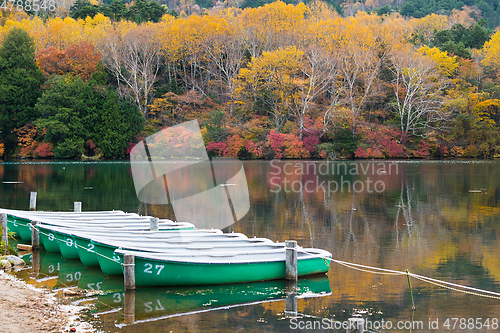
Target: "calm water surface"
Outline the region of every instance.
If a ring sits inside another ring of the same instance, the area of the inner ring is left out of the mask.
[[[226,230],[279,241],[294,239],[302,246],[322,248],[331,252],[336,259],[395,270],[403,270],[439,279],[493,291],[500,292],[500,162],[490,161],[342,162],[273,162],[252,161],[244,163],[251,201],[250,211],[243,219]],[[327,276],[299,280],[297,307],[299,319],[293,324],[285,314],[287,289],[285,281],[276,281],[226,286],[140,289],[136,291],[133,313],[124,303],[123,283],[120,278],[107,277],[98,269],[85,267],[78,261],[65,260],[57,254],[40,252],[40,270],[34,274],[29,268],[16,274],[30,283],[55,290],[70,287],[106,291],[98,295],[73,297],[71,302],[90,305],[88,316],[100,330],[112,332],[235,332],[286,332],[299,325],[323,324],[323,331],[346,331],[329,329],[330,320],[344,321],[358,313],[371,320],[397,321],[407,320],[422,321],[424,329],[412,331],[429,331],[429,320],[438,322],[439,332],[448,330],[443,325],[447,318],[482,318],[480,322],[500,320],[500,300],[464,294],[412,279],[416,310],[413,314],[406,276],[378,275],[352,269],[333,263]],[[141,204],[136,197],[129,164],[125,162],[72,163],[68,162],[0,163],[0,208],[28,209],[30,191],[38,191],[37,210],[71,210],[75,201],[82,201],[84,210],[110,210],[115,209],[175,219],[169,206]],[[488,330],[475,325],[460,329],[458,321],[455,331],[493,332],[494,325]],[[4,182],[23,182],[17,185]]]

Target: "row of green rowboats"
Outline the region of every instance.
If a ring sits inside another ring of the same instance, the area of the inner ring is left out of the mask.
[[[135,286],[177,286],[227,284],[280,279],[285,278],[285,243],[277,243],[265,238],[251,238],[239,233],[224,233],[217,229],[197,229],[190,223],[159,220],[158,231],[150,231],[151,218],[118,211],[74,213],[58,212],[53,213],[6,210],[0,209],[0,213],[6,213],[9,231],[13,232],[26,241],[31,240],[32,230],[32,221],[37,221],[36,227],[41,243],[47,252],[60,252],[65,259],[78,259],[87,267],[98,266],[106,275],[123,275],[123,256],[130,253],[135,259]],[[298,275],[302,276],[325,273],[329,270],[331,253],[320,249],[307,249],[298,247],[297,264]]]

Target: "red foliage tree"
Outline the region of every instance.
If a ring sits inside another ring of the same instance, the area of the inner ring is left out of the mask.
[[[42,142],[38,144],[38,145],[34,150],[34,152],[33,157],[38,158],[49,158],[54,156],[52,143]]]
[[[210,141],[206,147],[207,152],[212,153],[216,156],[222,157],[223,155],[224,157],[227,147],[226,143],[222,142],[220,142]]]
[[[380,125],[376,127],[366,126],[360,127],[359,133],[363,138],[364,143],[355,151],[355,157],[360,158],[398,158],[407,157],[406,147],[397,139],[401,137],[400,131],[386,126]]]
[[[244,149],[246,145],[245,140],[238,135],[233,135],[228,137],[226,141],[227,145],[226,152],[225,150],[224,156],[227,157],[237,158],[238,157],[238,153]]]
[[[263,158],[265,155],[265,143],[261,141],[258,142],[248,141],[246,143],[245,149],[250,153],[253,158]]]
[[[308,150],[304,147],[304,143],[296,136],[291,134],[277,133],[273,129],[267,136],[267,145],[274,157],[279,159],[284,158],[308,158],[310,155]]]
[[[311,128],[304,132],[304,134],[303,141],[305,149],[307,149],[310,153],[314,152],[316,147],[319,143],[320,142],[319,138],[321,134],[322,133],[318,130],[314,128]]]

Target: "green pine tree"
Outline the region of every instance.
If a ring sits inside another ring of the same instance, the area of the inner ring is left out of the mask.
[[[7,34],[0,49],[0,138],[5,144],[7,150],[10,151],[15,147],[16,139],[13,130],[22,126],[37,118],[38,116],[34,109],[37,100],[42,94],[41,89],[44,79],[42,72],[38,67],[35,61],[35,52],[34,41],[25,30],[16,27],[11,29]]]

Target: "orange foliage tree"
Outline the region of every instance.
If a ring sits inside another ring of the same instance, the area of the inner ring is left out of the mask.
[[[80,77],[86,82],[95,71],[99,62],[101,59],[101,55],[97,52],[92,44],[86,41],[81,42],[72,44],[63,51],[61,51],[52,46],[43,49],[36,55],[37,63],[41,70],[48,76],[52,74],[64,75],[69,73]]]

